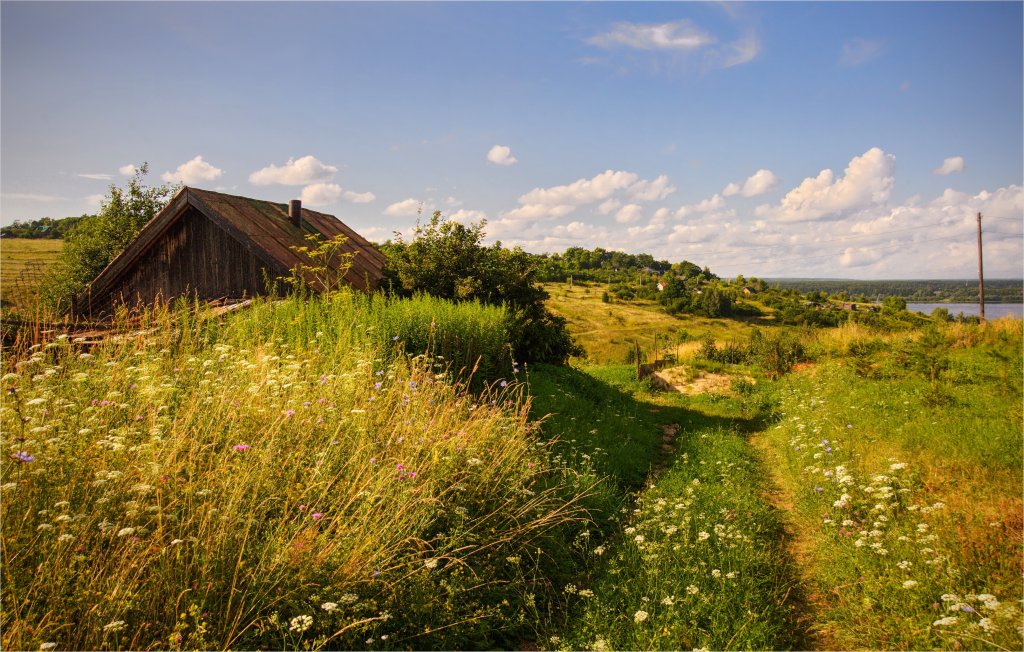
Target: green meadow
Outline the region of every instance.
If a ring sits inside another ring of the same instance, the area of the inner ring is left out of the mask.
[[[770,310],[743,320],[669,316],[652,303],[603,301],[603,286],[548,284],[549,302],[586,352],[567,366],[529,365],[513,359],[505,309],[428,298],[394,299],[341,292],[318,298],[256,301],[247,309],[216,317],[197,304],[158,308],[122,328],[127,336],[87,345],[70,337],[20,341],[4,355],[0,510],[3,551],[0,642],[5,649],[1022,649],[1021,321],[890,327],[853,324],[819,329],[777,325]],[[636,347],[644,362],[671,357],[665,381],[636,378]]]

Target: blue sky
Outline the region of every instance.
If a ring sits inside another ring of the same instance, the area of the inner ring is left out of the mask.
[[[1020,278],[1024,213],[1024,27],[1021,3],[1,3],[0,26],[0,222],[93,212],[110,184],[123,184],[132,165],[149,162],[151,183],[169,181],[278,201],[302,196],[306,205],[334,214],[371,239],[382,240],[414,226],[418,209],[469,222],[487,218],[489,238],[537,252],[599,246],[706,264],[721,275],[952,279],[976,274],[975,213],[986,215],[986,275]]]

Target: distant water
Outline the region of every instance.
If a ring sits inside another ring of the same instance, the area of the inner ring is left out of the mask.
[[[907,302],[907,310],[930,314],[938,306],[947,309],[952,317],[962,312],[966,315],[980,315],[980,308],[978,303],[911,303]],[[1024,304],[1016,303],[985,303],[986,319],[995,319],[1002,316],[1009,315],[1019,318],[1024,317]]]

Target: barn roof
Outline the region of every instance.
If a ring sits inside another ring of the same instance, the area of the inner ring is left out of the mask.
[[[97,277],[90,286],[89,294],[94,300],[105,295],[191,207],[217,225],[270,268],[276,275],[287,276],[300,264],[313,265],[313,260],[293,248],[309,246],[306,236],[315,233],[330,239],[341,234],[348,238],[340,252],[354,254],[351,266],[344,277],[346,281],[357,288],[367,290],[376,287],[381,280],[386,259],[377,248],[334,216],[305,208],[301,209],[301,227],[292,223],[288,215],[288,205],[194,188],[185,186],[181,189],[162,210],[141,229],[138,235]]]

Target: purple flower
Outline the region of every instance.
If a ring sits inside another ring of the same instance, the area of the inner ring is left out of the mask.
[[[319,512],[317,512],[312,514],[312,516],[313,520],[317,521],[323,518],[323,514]]]
[[[501,387],[504,388],[508,385],[507,381],[503,380],[502,380],[500,384]]]
[[[237,444],[233,446],[233,450],[241,452],[251,449],[250,445],[242,443],[243,444]]]
[[[20,451],[13,456],[16,461],[24,463],[29,463],[35,461],[35,458],[27,452],[23,451]]]
[[[298,506],[298,510],[301,511],[306,511],[307,507],[305,504],[301,504]]]
[[[823,488],[819,487],[815,487],[814,490],[816,492],[822,492],[823,490]]]
[[[396,465],[396,470],[397,470],[401,471],[405,469],[404,464],[399,463],[397,464]]]
[[[417,383],[415,380],[411,380],[410,382],[409,380],[409,387],[414,389],[417,387]]]
[[[288,409],[285,414],[289,418],[290,418],[294,416],[295,412],[293,409]]]
[[[417,473],[415,472],[410,472],[408,475],[409,478],[415,478],[417,475]]]
[[[968,605],[962,605],[961,607],[962,611],[970,613],[974,613],[975,609],[972,607]]]
[[[369,463],[372,464],[376,463],[376,459],[375,457],[371,457],[369,460]]]
[[[379,381],[374,383],[374,389],[379,390],[380,390],[382,386],[382,382]]]

